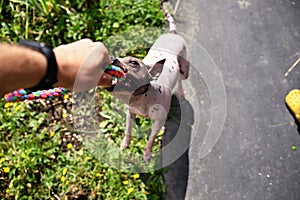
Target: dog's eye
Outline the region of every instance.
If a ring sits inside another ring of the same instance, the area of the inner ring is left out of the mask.
[[[139,63],[137,61],[131,60],[130,59],[129,63],[135,66],[139,66]]]

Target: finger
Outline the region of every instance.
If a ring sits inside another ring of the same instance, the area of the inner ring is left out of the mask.
[[[112,76],[108,74],[104,73],[103,73],[98,83],[99,86],[108,87],[110,87],[112,83]]]
[[[101,63],[102,68],[101,66],[101,68],[104,70],[106,66],[110,65],[112,62],[111,58],[109,54],[108,50],[104,44],[100,42],[94,42],[94,51],[95,51],[97,56],[99,56],[99,60]]]

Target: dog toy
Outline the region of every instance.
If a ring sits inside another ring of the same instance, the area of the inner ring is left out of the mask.
[[[114,85],[118,83],[123,80],[124,80],[125,76],[125,74],[123,70],[119,67],[114,65],[109,65],[105,70],[105,72],[111,75],[112,77],[112,85]]]
[[[5,98],[7,102],[17,102],[27,100],[41,99],[45,99],[49,98],[52,99],[56,97],[61,96],[67,93],[67,89],[60,87],[51,89],[47,90],[32,91],[21,88],[5,95]],[[118,83],[124,79],[125,75],[125,74],[121,68],[113,65],[109,65],[105,70],[105,72],[109,74],[113,77],[112,80],[112,85],[114,85]]]
[[[22,88],[14,91],[5,95],[5,97],[6,101],[11,102],[17,102],[27,100],[41,99],[45,99],[49,98],[52,99],[56,97],[61,96],[67,93],[67,89],[66,89],[62,87],[58,87],[56,88],[55,88],[47,90],[42,90],[31,92],[33,91],[27,90]]]

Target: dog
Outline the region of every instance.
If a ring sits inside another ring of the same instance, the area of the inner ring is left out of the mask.
[[[147,162],[149,162],[152,156],[152,147],[157,134],[164,125],[170,108],[172,92],[177,82],[178,83],[177,94],[180,100],[184,98],[184,93],[182,85],[182,80],[187,79],[189,74],[189,67],[187,47],[185,41],[180,35],[176,34],[176,28],[174,20],[166,10],[163,4],[163,1],[161,1],[162,8],[169,23],[170,33],[163,34],[158,38],[148,52],[145,58],[142,60],[132,57],[118,58],[113,60],[113,65],[120,67],[126,73],[126,78],[121,82],[106,89],[114,96],[126,104],[127,109],[126,116],[126,123],[125,136],[121,143],[120,149],[123,150],[129,146],[131,139],[131,131],[135,118],[136,114],[149,118],[154,121],[149,139],[146,145],[143,158]]]

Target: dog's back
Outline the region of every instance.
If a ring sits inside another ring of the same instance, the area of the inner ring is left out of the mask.
[[[188,76],[188,67],[186,47],[185,40],[179,35],[171,33],[167,33],[160,36],[155,42],[149,51],[147,55],[142,61],[148,66],[152,66],[156,63],[162,60],[165,60],[162,72],[156,81],[155,79],[154,82],[164,85],[172,89],[175,85],[179,75],[181,79],[186,79]]]

